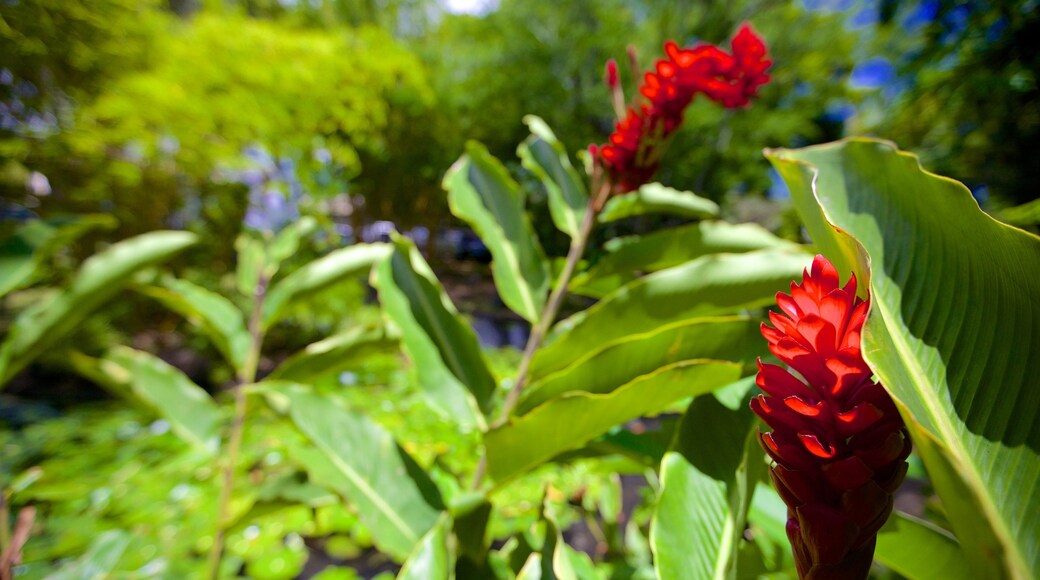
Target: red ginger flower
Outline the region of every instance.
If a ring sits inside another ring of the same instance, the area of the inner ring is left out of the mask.
[[[640,92],[649,103],[636,108],[629,108],[625,117],[618,122],[609,142],[600,148],[600,156],[618,192],[632,191],[648,181],[656,171],[663,143],[683,122],[683,112],[697,94],[702,93],[727,108],[745,107],[760,87],[770,79],[765,71],[772,63],[766,59],[766,46],[749,25],[743,24],[731,42],[732,55],[713,45],[701,45],[691,49],[681,49],[671,40],[664,45],[668,58],[657,61],[654,72],[646,72]]]
[[[784,314],[768,313],[775,328],[762,324],[762,331],[772,353],[802,376],[803,381],[777,365],[759,363],[757,384],[766,394],[753,398],[750,408],[774,430],[760,435],[761,444],[774,462],[770,476],[788,508],[787,530],[800,578],[814,580],[867,578],[878,532],[893,508],[893,494],[905,476],[911,441],[895,406],[883,386],[872,381],[872,372],[861,356],[860,335],[870,302],[856,297],[855,275],[841,288],[838,273],[827,259],[818,254],[800,286],[792,282],[790,295],[778,293],[777,302]]]

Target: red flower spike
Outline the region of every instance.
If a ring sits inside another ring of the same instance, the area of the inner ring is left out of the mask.
[[[629,108],[626,115],[617,124],[608,142],[600,150],[601,159],[616,193],[623,193],[634,190],[651,179],[657,168],[658,160],[669,137],[681,126],[683,112],[697,95],[701,94],[727,108],[746,107],[759,88],[770,80],[765,72],[772,63],[766,57],[767,47],[748,25],[743,24],[731,42],[732,55],[712,45],[702,45],[689,49],[682,49],[672,40],[663,45],[667,58],[659,60],[645,76],[639,92],[649,104],[638,108]],[[611,60],[607,66],[607,82],[613,89],[611,71],[616,75],[616,67]]]
[[[878,531],[892,511],[893,493],[905,476],[911,445],[907,431],[892,400],[882,386],[872,381],[873,373],[862,357],[860,337],[870,302],[856,297],[855,276],[841,287],[838,272],[825,257],[817,255],[800,284],[792,283],[790,294],[777,294],[778,312],[769,312],[771,326],[761,326],[770,350],[802,378],[774,365],[760,363],[756,382],[765,394],[752,398],[751,408],[773,431],[758,437],[773,463],[771,477],[788,509],[787,529],[800,578],[815,580],[856,580],[868,577]],[[758,62],[765,50],[742,30],[734,39],[734,57],[737,62]]]
[[[605,70],[606,81],[608,88],[613,89],[619,85],[619,75],[617,62],[613,59],[609,59],[606,65],[606,72]]]

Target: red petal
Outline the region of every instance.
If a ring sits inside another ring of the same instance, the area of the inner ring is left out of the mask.
[[[819,483],[805,472],[800,470],[789,469],[781,465],[775,465],[771,471],[772,479],[779,489],[782,485],[794,501],[785,498],[785,503],[790,506],[795,506],[819,500],[822,494]]]
[[[844,413],[839,413],[835,415],[835,421],[839,435],[843,438],[849,437],[866,429],[882,418],[883,414],[878,408],[869,403],[863,403]]]
[[[824,564],[831,564],[841,561],[853,546],[858,534],[856,526],[837,510],[818,503],[814,503],[795,508],[802,538],[809,550],[813,563]]]
[[[756,383],[763,391],[772,396],[782,399],[792,396],[797,396],[805,400],[814,401],[818,400],[817,395],[807,386],[784,369],[776,365],[762,363],[760,359],[758,363],[759,371],[756,377]]]
[[[852,456],[824,466],[822,470],[828,482],[837,489],[844,490],[850,490],[861,486],[872,478],[875,472],[871,469],[858,457]]]
[[[839,287],[839,276],[837,271],[828,259],[819,253],[814,258],[812,265],[812,280],[819,285],[823,291],[822,294],[826,294]]]
[[[814,405],[810,405],[798,397],[794,396],[790,396],[783,400],[784,404],[789,408],[800,415],[808,417],[815,417],[820,415],[823,403],[819,402]]]
[[[857,451],[856,455],[862,459],[864,463],[876,470],[881,468],[899,459],[907,445],[907,442],[902,431],[896,431],[889,435],[880,446],[869,449]],[[854,445],[856,441],[852,440],[849,445]]]
[[[788,295],[781,292],[777,292],[776,299],[778,305],[785,314],[792,319],[798,319],[802,314],[798,308],[796,302]]]
[[[829,445],[825,447],[814,434],[798,433],[798,437],[805,449],[814,455],[821,458],[826,459],[833,458],[836,452],[834,447]]]

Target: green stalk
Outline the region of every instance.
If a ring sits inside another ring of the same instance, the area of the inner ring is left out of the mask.
[[[255,381],[264,334],[261,323],[265,296],[269,280],[265,274],[261,274],[257,284],[253,305],[248,324],[250,343],[246,358],[234,386],[234,413],[229,436],[227,451],[227,459],[222,472],[223,480],[219,499],[213,545],[209,555],[209,579],[218,580],[226,533],[226,523],[234,481],[234,470],[238,460],[247,412],[247,396],[244,386]]]

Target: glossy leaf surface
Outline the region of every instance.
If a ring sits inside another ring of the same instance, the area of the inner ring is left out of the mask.
[[[528,388],[518,410],[521,414],[554,397],[570,392],[606,393],[644,374],[650,373],[663,366],[684,360],[705,359],[752,362],[761,350],[761,338],[758,321],[741,317],[719,317],[715,318],[698,318],[671,323],[642,334],[627,336],[593,350],[570,366],[539,379]]]
[[[716,361],[692,360],[673,364],[642,376],[606,394],[572,393],[548,401],[525,415],[513,418],[506,425],[485,434],[489,474],[500,483],[542,463],[562,452],[577,448],[616,425],[638,417],[655,414],[678,400],[707,392],[727,384],[739,377],[741,369],[739,364]]]
[[[626,336],[646,333],[672,321],[697,317],[731,313],[742,309],[771,303],[777,291],[788,289],[790,283],[811,260],[806,254],[781,250],[764,250],[747,253],[711,255],[643,277],[618,290],[590,308],[558,323],[553,330],[548,343],[535,356],[532,363],[532,376],[541,377],[565,367],[597,345],[606,345]]]
[[[575,277],[570,284],[570,290],[575,293],[596,298],[601,298],[634,280],[642,273],[654,272],[679,265],[708,254],[723,253],[740,253],[767,248],[785,248],[797,251],[797,245],[777,237],[756,224],[734,224],[718,221],[706,221],[653,232],[645,235],[616,238],[604,246],[607,251],[591,268]]]
[[[651,546],[655,555],[655,567],[660,578],[692,578],[721,579],[737,577],[737,552],[743,537],[748,510],[755,484],[765,470],[762,454],[754,437],[754,416],[745,404],[735,410],[725,407],[712,395],[703,395],[694,400],[684,416],[671,451],[662,459],[660,496],[651,525]]]
[[[525,211],[523,192],[501,163],[479,143],[469,142],[464,155],[456,162],[444,177],[443,186],[448,192],[448,200],[452,213],[469,224],[480,236],[492,254],[492,272],[497,289],[504,303],[513,311],[530,322],[536,321],[542,309],[549,289],[550,275],[548,263]]]
[[[706,198],[701,197],[692,192],[677,190],[655,182],[641,186],[638,190],[611,198],[597,217],[600,224],[640,215],[661,213],[690,218],[703,219],[717,217],[720,209],[716,203]]]
[[[533,173],[542,181],[548,194],[550,214],[556,227],[573,238],[577,236],[588,201],[588,195],[583,177],[573,166],[563,145],[544,121],[538,117],[529,114],[523,119],[533,134],[519,146],[518,153],[524,167]]]
[[[996,221],[979,210],[967,187],[921,170],[916,158],[884,142],[856,139],[807,149],[773,151],[770,157],[789,186],[815,242],[831,249],[862,275],[868,273],[873,304],[863,332],[863,356],[903,409],[916,444],[975,574],[1031,578],[1040,575],[1040,401],[1036,382],[1035,353],[1040,352],[1040,238]]]
[[[399,345],[399,336],[384,326],[352,328],[309,345],[283,362],[271,373],[270,378],[305,383],[309,383],[326,375],[348,370],[361,364],[365,358],[373,354],[390,352]]]
[[[492,407],[495,382],[484,360],[475,332],[459,315],[437,279],[412,243],[402,238],[394,242],[394,251],[390,258],[379,265],[373,279],[386,315],[401,331],[402,345],[413,363],[412,371],[429,398],[431,405],[446,416],[466,426],[479,426],[483,424],[481,412],[488,412]]]

